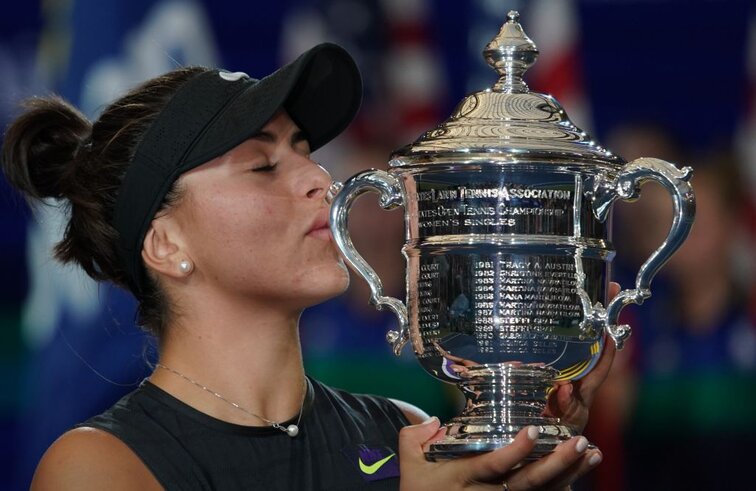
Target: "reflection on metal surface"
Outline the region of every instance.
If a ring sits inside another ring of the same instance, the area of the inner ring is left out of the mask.
[[[431,446],[428,458],[438,459],[491,450],[509,443],[519,429],[531,423],[542,427],[533,458],[548,452],[561,441],[574,435],[574,430],[559,420],[542,416],[548,394],[555,382],[579,379],[591,371],[602,352],[606,332],[620,348],[630,329],[617,323],[618,312],[630,302],[640,303],[649,296],[652,277],[688,235],[695,209],[688,169],[678,170],[674,165],[655,159],[641,159],[628,163],[607,151],[572,124],[553,97],[529,92],[521,77],[538,53],[512,13],[497,37],[486,47],[485,56],[501,76],[495,87],[467,96],[451,118],[392,156],[389,172],[370,170],[352,177],[332,201],[331,225],[335,241],[347,261],[370,285],[372,304],[391,309],[399,319],[399,330],[387,333],[396,353],[409,340],[420,363],[434,378],[458,385],[468,400],[462,414],[447,424],[447,438]],[[641,268],[634,289],[623,291],[607,305],[609,265],[615,254],[610,237],[610,209],[615,200],[637,198],[638,188],[646,180],[658,180],[673,195],[675,218],[668,238]],[[355,198],[368,191],[378,193],[382,208],[405,207],[406,303],[384,295],[380,279],[354,248],[347,227],[348,212]]]

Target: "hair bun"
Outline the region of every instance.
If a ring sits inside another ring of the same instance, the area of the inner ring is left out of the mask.
[[[80,159],[79,150],[91,136],[92,126],[88,119],[74,107],[60,97],[53,96],[44,98],[33,98],[22,103],[26,111],[9,126],[5,135],[2,152],[2,168],[9,181],[16,187],[30,197],[40,199],[50,197],[59,198],[66,197],[75,177],[76,161]]]

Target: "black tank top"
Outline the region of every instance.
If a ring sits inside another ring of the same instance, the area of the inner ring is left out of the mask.
[[[399,472],[397,449],[399,429],[409,423],[402,412],[387,399],[368,395],[356,395],[326,386],[314,380],[309,380],[298,436],[292,438],[273,427],[250,427],[225,422],[200,412],[180,401],[148,381],[122,399],[107,411],[79,425],[104,430],[119,438],[139,457],[165,489],[176,490],[398,490]],[[287,421],[284,426],[296,421]]]

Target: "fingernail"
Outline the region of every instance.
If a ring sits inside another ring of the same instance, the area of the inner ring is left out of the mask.
[[[434,416],[431,417],[423,422],[422,424],[424,425],[428,425],[432,423],[432,422],[439,421],[438,417]]]
[[[527,435],[530,440],[535,441],[538,437],[540,433],[539,429],[535,426],[529,426],[527,430]]]
[[[588,445],[588,441],[584,436],[580,436],[577,441],[575,447],[575,448],[578,453],[582,453],[583,452],[587,449]]]
[[[589,458],[588,463],[590,466],[594,466],[599,464],[602,460],[602,456],[600,452],[596,452]]]

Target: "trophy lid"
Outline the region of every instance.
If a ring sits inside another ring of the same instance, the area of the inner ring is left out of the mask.
[[[518,21],[519,13],[511,10],[500,31],[489,43],[483,52],[484,58],[500,77],[492,87],[467,96],[457,107],[449,119],[424,134],[413,143],[395,152],[390,163],[390,167],[456,162],[478,163],[489,162],[513,163],[518,162],[552,162],[556,164],[594,165],[602,164],[614,167],[625,163],[622,159],[600,146],[585,132],[573,124],[560,104],[550,95],[531,92],[523,79],[524,72],[535,63],[538,55],[538,48],[525,33]]]

